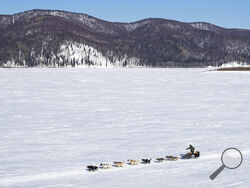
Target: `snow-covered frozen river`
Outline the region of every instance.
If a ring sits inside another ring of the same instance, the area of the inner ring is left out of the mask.
[[[44,69],[0,69],[0,187],[73,187],[123,187],[130,188],[141,187],[146,188],[157,187],[250,187],[250,72],[210,72],[205,69],[146,69],[142,68],[132,69]],[[86,172],[85,167],[89,164],[98,165],[102,163],[108,163],[130,159],[153,158],[186,153],[185,149],[191,142],[201,153],[201,158],[194,160],[181,160],[174,162],[165,162],[161,164],[144,165],[96,172]],[[209,178],[210,174],[221,165],[220,155],[227,147],[236,147],[243,152],[243,164],[237,169],[233,170],[225,169],[213,182]]]

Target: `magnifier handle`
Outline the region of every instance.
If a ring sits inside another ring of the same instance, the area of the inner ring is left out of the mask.
[[[225,167],[224,163],[223,165],[216,170],[211,176],[210,174],[210,179],[213,180],[217,177],[217,176]]]

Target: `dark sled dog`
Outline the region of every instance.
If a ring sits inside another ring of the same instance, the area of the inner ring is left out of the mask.
[[[164,158],[156,158],[156,161],[158,162],[162,162],[166,159]]]
[[[99,168],[97,166],[89,165],[88,167],[87,165],[87,170],[90,171],[95,171]]]
[[[145,164],[150,164],[150,163],[152,159],[151,158],[149,159],[141,159],[142,163]]]

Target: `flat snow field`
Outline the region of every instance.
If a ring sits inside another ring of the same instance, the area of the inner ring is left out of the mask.
[[[120,69],[63,69],[31,68],[29,69],[0,69],[0,187],[30,188],[55,187],[61,188],[70,187],[97,188],[102,187],[123,188],[190,187],[194,188],[229,187],[250,187],[250,72],[211,72],[206,69],[150,69],[142,68]],[[90,172],[85,170],[86,165],[124,161],[128,159],[155,158],[170,155],[177,156],[185,151],[191,142],[201,153],[200,159],[171,161],[157,164],[143,165]],[[226,169],[212,182],[209,177],[221,164],[220,155],[227,147],[235,147],[241,150],[244,158],[241,166],[233,170]]]

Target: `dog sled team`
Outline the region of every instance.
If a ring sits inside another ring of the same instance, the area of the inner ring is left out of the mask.
[[[90,171],[95,171],[99,169],[110,169],[113,167],[124,167],[125,164],[132,166],[142,164],[150,164],[152,160],[151,158],[149,159],[133,160],[131,159],[127,160],[127,164],[125,161],[114,161],[113,164],[105,164],[101,163],[99,167],[97,166],[91,165],[87,166],[87,170]],[[195,151],[195,148],[190,144],[188,148],[186,148],[186,150],[190,150],[190,152],[181,155],[180,159],[186,159],[197,158],[200,156],[200,152],[199,151]],[[164,161],[176,161],[180,158],[179,157],[173,156],[166,156],[163,158],[156,158],[154,162],[156,163],[160,163]]]

